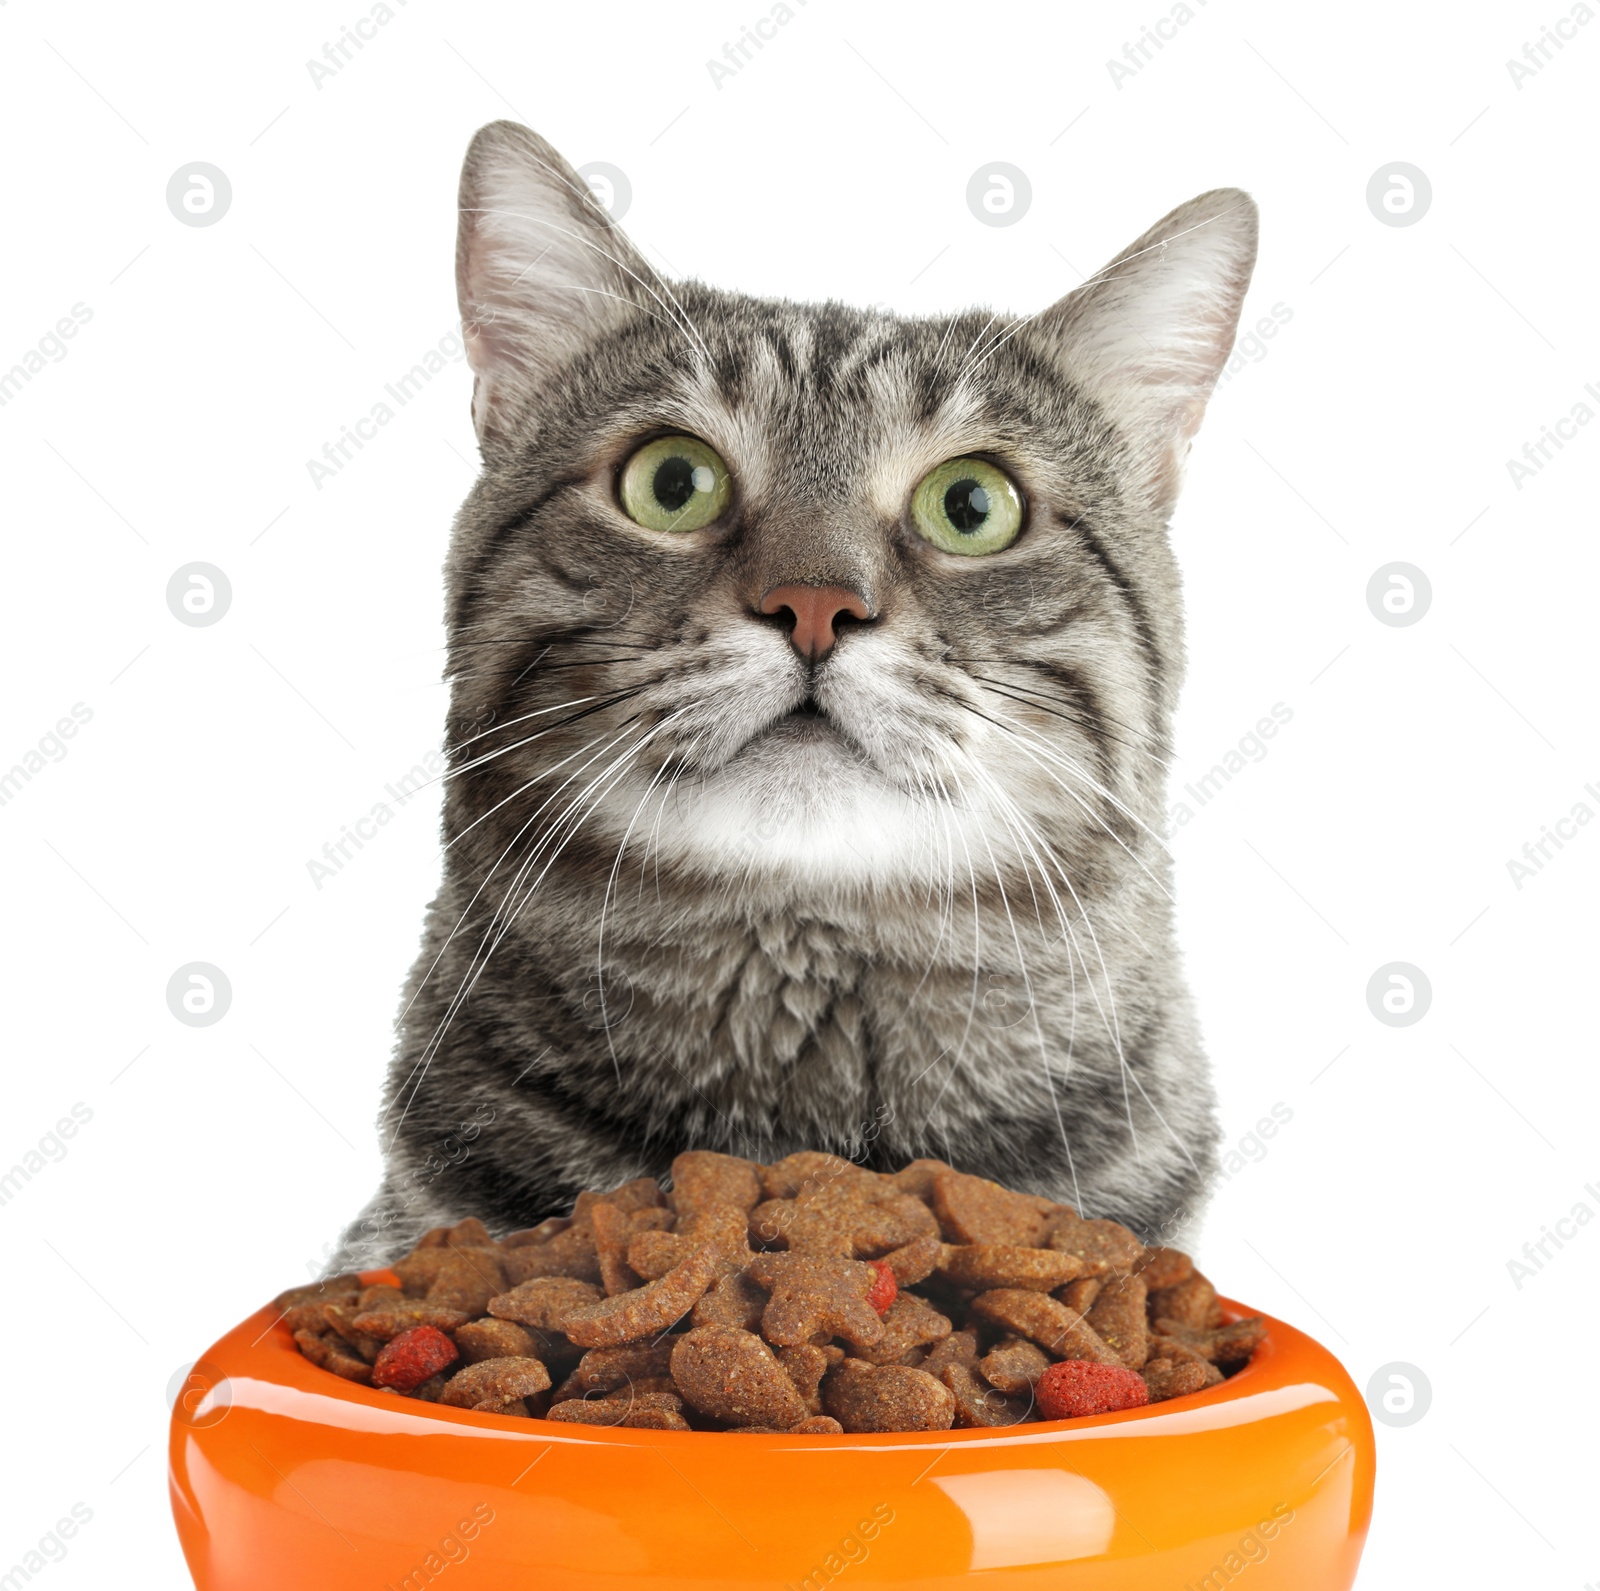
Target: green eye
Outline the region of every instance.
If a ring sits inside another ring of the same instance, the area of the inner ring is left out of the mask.
[[[976,556],[999,552],[1016,540],[1022,526],[1023,502],[1017,487],[1003,471],[982,459],[963,457],[943,462],[922,479],[912,496],[911,513],[917,532],[931,544],[949,553]]]
[[[709,446],[690,436],[669,436],[647,443],[629,459],[622,472],[620,487],[621,504],[630,517],[642,526],[656,531],[685,532],[700,529],[714,521],[724,511],[730,492],[729,472],[721,459]]]

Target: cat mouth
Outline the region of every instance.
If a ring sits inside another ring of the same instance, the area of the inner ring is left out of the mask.
[[[838,735],[842,732],[823,707],[813,698],[809,698],[773,721],[767,728],[765,734],[812,739]]]
[[[838,721],[813,697],[809,696],[770,723],[755,737],[759,741],[784,745],[825,747],[830,743],[859,756],[855,741]]]

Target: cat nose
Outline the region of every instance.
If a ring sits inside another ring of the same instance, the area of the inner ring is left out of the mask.
[[[791,584],[770,588],[759,601],[759,612],[765,616],[779,616],[786,611],[794,619],[789,640],[804,659],[815,662],[834,646],[839,621],[844,618],[867,622],[873,616],[867,601],[860,593],[846,586]]]

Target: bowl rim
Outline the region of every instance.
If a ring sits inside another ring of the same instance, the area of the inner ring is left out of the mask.
[[[234,1327],[200,1358],[195,1368],[218,1372],[217,1379],[263,1380],[301,1394],[429,1422],[545,1442],[556,1441],[647,1448],[666,1442],[674,1445],[720,1443],[737,1433],[722,1431],[678,1431],[549,1421],[543,1418],[492,1414],[409,1398],[338,1376],[305,1358],[275,1305],[269,1304]],[[784,1432],[736,1434],[756,1452],[784,1446],[835,1452],[842,1449],[919,1446],[933,1449],[995,1441],[1046,1440],[1162,1418],[1173,1413],[1224,1403],[1266,1389],[1271,1365],[1285,1356],[1296,1357],[1302,1343],[1328,1354],[1314,1339],[1274,1317],[1218,1296],[1227,1323],[1260,1316],[1267,1332],[1249,1361],[1221,1384],[1190,1394],[1109,1413],[1052,1421],[1028,1421],[1000,1427],[953,1427],[937,1431],[795,1434]],[[364,1285],[393,1278],[389,1270],[361,1272]]]

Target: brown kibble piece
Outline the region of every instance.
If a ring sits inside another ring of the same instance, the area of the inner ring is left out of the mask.
[[[1147,1288],[1141,1276],[1112,1276],[1106,1280],[1085,1320],[1117,1355],[1124,1366],[1131,1369],[1140,1369],[1148,1357],[1149,1335],[1146,1310]]]
[[[819,1151],[799,1151],[765,1167],[762,1173],[763,1193],[767,1199],[793,1199],[806,1189],[814,1189],[847,1177],[870,1175],[854,1163],[839,1156]]]
[[[790,1378],[807,1407],[813,1415],[821,1413],[820,1385],[831,1365],[843,1358],[842,1350],[835,1349],[832,1357],[821,1347],[809,1343],[776,1349],[776,1356]]]
[[[1210,1322],[1212,1309],[1216,1302],[1215,1290],[1207,1278],[1196,1269],[1181,1282],[1167,1288],[1152,1291],[1149,1300],[1150,1318],[1154,1321],[1165,1319],[1196,1329],[1205,1329]]]
[[[602,1401],[615,1404],[619,1403],[639,1409],[660,1409],[682,1414],[684,1406],[683,1399],[675,1391],[669,1377],[650,1378],[662,1384],[658,1386],[650,1386],[640,1383],[633,1386],[616,1389],[605,1395]]]
[[[472,1318],[464,1311],[447,1308],[423,1301],[408,1301],[401,1307],[392,1306],[360,1313],[353,1318],[352,1325],[361,1334],[386,1342],[406,1331],[421,1325],[432,1326],[447,1333],[453,1332]]]
[[[546,1390],[552,1382],[545,1366],[538,1358],[519,1356],[483,1360],[464,1367],[448,1380],[439,1400],[442,1405],[461,1408],[475,1408],[486,1402],[503,1402]]]
[[[762,1338],[732,1327],[710,1325],[694,1328],[682,1338],[671,1354],[671,1374],[685,1402],[704,1416],[734,1424],[757,1424],[789,1429],[811,1412],[781,1362]]]
[[[799,1422],[786,1433],[792,1435],[818,1435],[822,1434],[843,1435],[845,1430],[838,1420],[826,1415],[813,1415]]]
[[[768,1200],[749,1213],[749,1231],[762,1242],[781,1243],[790,1251],[818,1252],[856,1258],[879,1257],[922,1236],[937,1235],[937,1223],[925,1203],[899,1191],[883,1179],[857,1173],[802,1192],[793,1199]]]
[[[976,1245],[944,1246],[938,1271],[951,1284],[983,1291],[999,1288],[1022,1288],[1049,1292],[1075,1278],[1083,1266],[1075,1256],[1050,1249],[990,1243]]]
[[[357,1311],[351,1306],[331,1304],[325,1304],[321,1312],[325,1323],[366,1363],[373,1363],[382,1344],[380,1340],[360,1332],[353,1326]]]
[[[631,1214],[614,1204],[596,1204],[589,1213],[603,1289],[608,1296],[627,1291],[639,1285],[640,1277],[627,1263],[626,1256],[628,1245],[635,1233]]]
[[[446,1236],[446,1246],[454,1248],[493,1248],[494,1241],[482,1220],[475,1216],[468,1216],[450,1228]]]
[[[1193,1261],[1187,1254],[1172,1248],[1157,1246],[1146,1248],[1136,1267],[1136,1272],[1144,1281],[1148,1290],[1153,1292],[1172,1287],[1187,1279],[1194,1271]]]
[[[294,1339],[304,1356],[320,1367],[353,1382],[371,1385],[371,1367],[348,1349],[340,1338],[332,1334],[323,1335],[302,1329],[294,1334]]]
[[[461,1325],[453,1334],[462,1362],[469,1365],[495,1358],[512,1357],[541,1357],[534,1335],[522,1325],[507,1319],[488,1317]]]
[[[691,1325],[723,1324],[754,1332],[758,1330],[769,1295],[741,1270],[730,1272],[720,1278],[696,1304],[691,1314]]]
[[[533,1414],[529,1399],[513,1398],[502,1400],[488,1400],[470,1406],[474,1412],[495,1414],[508,1417],[527,1418]]]
[[[949,1387],[923,1370],[899,1365],[876,1366],[849,1357],[826,1377],[823,1386],[824,1407],[849,1433],[943,1430],[951,1427],[955,1413],[955,1398]]]
[[[489,1300],[506,1289],[505,1274],[497,1255],[490,1251],[481,1249],[452,1248],[445,1251],[447,1258],[436,1274],[425,1296],[427,1302],[437,1306],[459,1310],[472,1319],[485,1313]]]
[[[1208,1372],[1213,1368],[1198,1357],[1183,1359],[1165,1356],[1151,1359],[1141,1370],[1152,1403],[1191,1394],[1204,1389],[1209,1383]]]
[[[931,1275],[942,1257],[945,1247],[937,1232],[929,1232],[881,1256],[882,1262],[887,1265],[895,1277],[898,1287],[904,1288],[916,1285]]]
[[[934,1178],[943,1172],[948,1172],[953,1169],[943,1160],[920,1158],[912,1161],[895,1173],[890,1174],[888,1179],[898,1190],[928,1202],[932,1199]]]
[[[722,1272],[742,1266],[750,1259],[746,1214],[734,1205],[709,1205],[683,1217],[674,1231],[644,1231],[630,1240],[627,1251],[628,1263],[641,1277],[657,1280],[707,1243],[714,1244],[722,1255]]]
[[[537,1277],[568,1277],[598,1285],[602,1280],[592,1223],[587,1218],[573,1221],[571,1225],[542,1243],[502,1248],[502,1266],[510,1287]]]
[[[419,1247],[393,1264],[391,1268],[400,1279],[404,1295],[418,1299],[425,1295],[435,1278],[450,1256],[450,1251],[441,1243],[425,1248]]]
[[[627,1212],[665,1204],[665,1197],[655,1179],[650,1177],[638,1177],[610,1191],[585,1190],[578,1195],[574,1205],[573,1215],[575,1224],[582,1224],[597,1203],[611,1204]]]
[[[307,1302],[291,1306],[280,1315],[281,1322],[292,1333],[307,1329],[316,1335],[327,1329],[328,1323],[323,1313],[328,1304],[316,1302]]]
[[[672,1206],[680,1216],[693,1214],[709,1206],[730,1206],[746,1214],[764,1197],[761,1168],[756,1162],[712,1151],[696,1150],[677,1155],[671,1165],[672,1190],[669,1196]]]
[[[682,1403],[670,1375],[641,1377],[625,1385],[603,1393],[602,1397],[608,1401],[633,1401],[645,1398],[669,1396],[673,1399],[672,1407],[681,1412]]]
[[[1156,1330],[1162,1336],[1180,1342],[1206,1360],[1214,1364],[1245,1362],[1249,1359],[1265,1335],[1265,1324],[1259,1317],[1251,1317],[1219,1328],[1192,1328],[1167,1318],[1160,1318],[1155,1322]]]
[[[1127,1274],[1137,1269],[1145,1252],[1143,1245],[1133,1233],[1119,1223],[1105,1219],[1084,1220],[1070,1211],[1052,1227],[1048,1240],[1049,1247],[1077,1256],[1082,1263],[1084,1273],[1103,1276],[1114,1273]]]
[[[1060,1289],[1055,1295],[1059,1300],[1080,1314],[1086,1315],[1092,1307],[1104,1283],[1104,1278],[1097,1276],[1088,1276],[1079,1278]]]
[[[1176,1338],[1157,1334],[1152,1336],[1150,1360],[1144,1368],[1148,1369],[1159,1361],[1168,1360],[1176,1365],[1197,1364],[1203,1373],[1202,1388],[1218,1384],[1225,1379],[1223,1372],[1214,1364],[1207,1360],[1186,1343]]]
[[[749,1277],[772,1294],[762,1316],[762,1332],[776,1346],[798,1345],[821,1333],[846,1334],[859,1343],[871,1345],[883,1337],[883,1322],[865,1300],[878,1275],[867,1263],[823,1255],[790,1252],[756,1255],[747,1269]]]
[[[955,1399],[955,1426],[965,1428],[999,1428],[1018,1424],[1025,1420],[1033,1409],[1031,1385],[1020,1395],[1009,1395],[988,1384],[967,1367],[955,1363],[944,1366],[940,1377]]]
[[[657,1341],[622,1346],[590,1348],[568,1379],[570,1385],[578,1389],[578,1395],[594,1391],[608,1393],[642,1381],[670,1375],[670,1355],[682,1336],[673,1333]]]
[[[357,1296],[361,1286],[360,1276],[354,1273],[346,1273],[282,1291],[273,1301],[275,1309],[283,1313],[304,1304],[349,1303]]]
[[[727,1428],[726,1434],[799,1435],[825,1434],[836,1435],[843,1434],[843,1427],[829,1415],[809,1416],[787,1430],[772,1426],[750,1425]]]
[[[1231,1325],[1219,1325],[1211,1330],[1211,1364],[1239,1364],[1252,1356],[1267,1335],[1267,1322],[1256,1313],[1244,1320],[1237,1320]]]
[[[526,1281],[488,1301],[488,1313],[498,1318],[514,1321],[542,1331],[562,1331],[561,1323],[569,1310],[598,1302],[604,1296],[596,1285],[570,1277],[544,1276]]]
[[[1025,1336],[1061,1358],[1085,1359],[1104,1364],[1121,1364],[1120,1358],[1077,1313],[1048,1295],[1022,1289],[1003,1289],[984,1293],[974,1299],[971,1307],[974,1314],[1018,1335]]]
[[[1058,1205],[1038,1195],[1015,1192],[989,1180],[953,1171],[942,1171],[932,1177],[932,1205],[947,1242],[958,1244],[1008,1244],[1026,1247],[1041,1247],[1058,1214]]]
[[[664,1276],[633,1291],[568,1310],[560,1327],[573,1342],[583,1347],[614,1346],[664,1331],[685,1315],[708,1288],[720,1269],[722,1256],[715,1244],[707,1244]]]
[[[948,1337],[952,1329],[950,1320],[915,1294],[903,1293],[896,1296],[883,1316],[881,1335],[871,1343],[859,1343],[848,1330],[841,1332],[853,1356],[867,1363],[888,1364],[903,1360],[909,1352]]]
[[[977,1362],[977,1371],[989,1384],[1007,1394],[1029,1392],[1051,1361],[1041,1348],[1028,1339],[1017,1336],[1009,1336],[1001,1339],[990,1352]]]
[[[978,1357],[978,1334],[972,1330],[958,1330],[933,1345],[920,1366],[927,1373],[939,1376],[947,1364],[960,1364],[969,1369],[975,1368]]]
[[[549,1217],[535,1226],[507,1234],[500,1242],[501,1249],[542,1244],[572,1226],[573,1222],[570,1216]]]
[[[687,1420],[672,1409],[598,1400],[575,1399],[552,1404],[545,1417],[556,1422],[623,1428],[674,1430],[687,1431],[691,1428]]]

